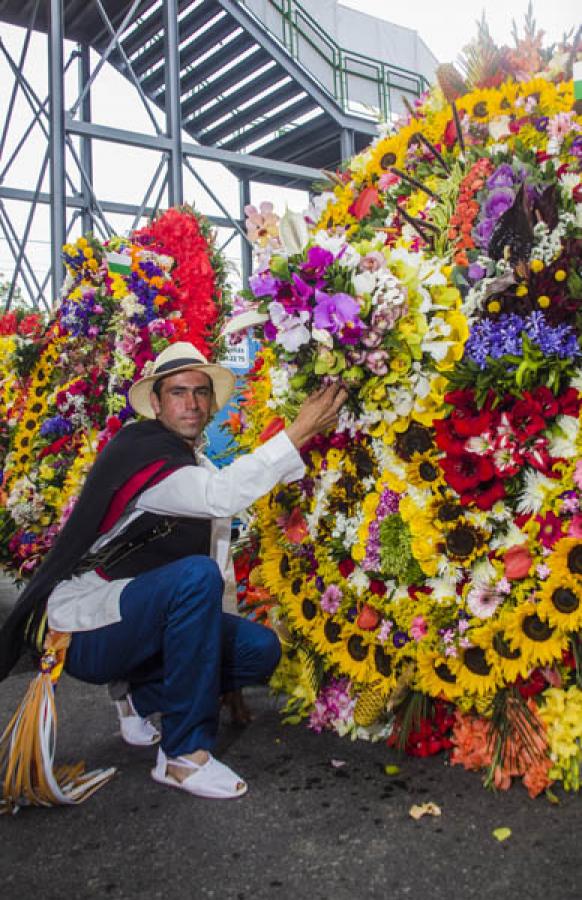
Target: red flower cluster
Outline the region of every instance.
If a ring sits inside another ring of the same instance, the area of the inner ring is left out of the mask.
[[[490,509],[496,501],[505,497],[504,481],[517,475],[526,464],[551,477],[555,460],[548,453],[548,440],[542,433],[558,414],[577,415],[580,405],[577,392],[569,388],[561,397],[555,397],[547,387],[541,385],[532,392],[524,392],[520,400],[508,394],[498,407],[493,409],[494,394],[490,393],[483,407],[478,409],[472,389],[452,391],[446,395],[446,401],[454,406],[449,418],[434,423],[437,445],[446,455],[441,464],[447,483],[460,495],[462,504],[475,504],[482,510]]]
[[[479,204],[475,199],[475,195],[484,186],[486,178],[491,174],[494,168],[493,164],[490,159],[480,158],[471,168],[460,184],[459,194],[456,209],[450,219],[448,234],[449,239],[454,242],[454,260],[459,265],[468,265],[467,251],[476,247],[472,235],[473,227],[480,210]]]
[[[453,744],[449,736],[455,721],[450,704],[438,699],[434,702],[433,716],[421,719],[416,728],[410,731],[404,750],[409,755],[419,757],[427,757],[452,748]],[[399,732],[397,728],[387,741],[390,746],[396,745],[399,740]]]
[[[16,311],[10,311],[0,316],[0,336],[19,335],[25,337],[38,338],[42,332],[44,327],[42,316],[37,313],[22,314]]]
[[[212,351],[212,330],[218,318],[217,300],[219,299],[216,275],[211,258],[212,248],[207,236],[203,234],[198,218],[192,211],[172,208],[146,227],[133,233],[132,238],[135,242],[153,249],[157,252],[172,256],[177,261],[171,276],[178,290],[175,302],[186,324],[184,332],[174,339],[190,341],[209,359]]]

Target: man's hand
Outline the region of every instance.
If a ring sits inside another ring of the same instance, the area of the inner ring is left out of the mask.
[[[309,396],[303,403],[294,421],[286,430],[288,436],[298,450],[308,441],[318,433],[327,431],[337,423],[339,412],[348,395],[347,389],[336,383],[319,389]]]

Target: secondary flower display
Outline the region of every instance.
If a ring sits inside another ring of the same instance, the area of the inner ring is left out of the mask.
[[[335,433],[317,436],[303,451],[308,473],[300,483],[278,488],[255,506],[251,548],[244,558],[248,583],[284,637],[287,653],[275,683],[289,695],[287,714],[292,722],[308,715],[311,728],[367,737],[384,736],[421,756],[452,747],[453,762],[487,771],[486,782],[505,789],[518,776],[533,796],[557,781],[576,790],[579,784],[582,592],[580,420],[582,367],[580,352],[582,283],[582,117],[576,113],[569,62],[576,54],[566,47],[546,65],[529,36],[512,51],[475,53],[472,84],[454,88],[450,76],[412,107],[399,124],[345,164],[328,191],[313,200],[301,240],[285,240],[291,229],[283,216],[279,238],[262,250],[246,301],[266,339],[245,393],[234,431],[240,448],[250,449],[285,423],[309,391],[323,382],[341,381],[350,393]]]
[[[56,316],[45,326],[36,315],[8,314],[0,318],[0,456],[2,507],[0,514],[0,563],[18,576],[28,576],[42,560],[71,511],[86,474],[95,457],[120,427],[134,416],[127,398],[131,382],[142,374],[149,361],[173,340],[190,340],[208,357],[221,346],[217,336],[229,304],[224,260],[216,250],[208,223],[189,208],[171,209],[127,238],[115,237],[103,244],[89,235],[63,248],[67,274]]]

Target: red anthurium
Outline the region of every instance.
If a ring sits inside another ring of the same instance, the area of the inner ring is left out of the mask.
[[[444,132],[444,142],[448,150],[451,150],[456,142],[457,138],[457,132],[454,120],[450,119],[447,123]]]
[[[285,428],[285,421],[280,417],[274,417],[262,431],[259,437],[260,442],[263,443],[273,437]]]
[[[379,198],[378,190],[372,186],[368,186],[362,191],[354,202],[350,207],[350,212],[360,221],[368,216],[373,205],[381,206],[382,204]]]
[[[299,508],[295,508],[288,518],[284,527],[284,534],[289,542],[295,544],[300,544],[308,535],[308,528],[304,518]]]

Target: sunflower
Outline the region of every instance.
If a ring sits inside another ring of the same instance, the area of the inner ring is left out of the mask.
[[[538,606],[529,602],[524,602],[515,609],[507,614],[505,633],[511,649],[520,649],[529,668],[548,665],[561,658],[562,652],[568,646],[568,636],[562,631],[546,621],[542,620],[538,614]]]
[[[424,453],[414,452],[410,461],[406,467],[406,476],[409,483],[417,487],[436,491],[440,486],[444,485],[444,476],[438,464],[435,452],[428,452]]]
[[[485,536],[481,530],[462,519],[456,521],[453,527],[445,532],[441,551],[452,561],[467,567],[484,553],[486,549]]]
[[[436,651],[419,651],[417,657],[418,672],[417,676],[418,686],[422,692],[434,697],[443,697],[448,700],[453,700],[461,694],[463,689],[458,680],[451,659]]]
[[[471,638],[475,644],[484,650],[487,662],[499,672],[501,678],[504,683],[513,683],[519,676],[526,677],[529,667],[526,659],[520,648],[513,649],[509,644],[505,632],[505,613],[492,620],[488,620],[485,624],[471,632]]]
[[[463,516],[464,511],[457,498],[444,494],[438,494],[431,502],[429,514],[431,521],[435,527],[441,530],[451,528],[452,525]]]
[[[582,579],[567,572],[557,572],[542,583],[539,593],[540,601],[537,608],[540,618],[548,621],[551,625],[569,632],[579,631],[582,627]],[[576,566],[582,555],[582,547],[579,543],[578,546],[571,549],[570,553]]]
[[[578,538],[562,538],[554,544],[551,555],[545,561],[552,571],[552,575],[567,575],[582,576],[582,541]]]
[[[295,629],[306,635],[311,635],[312,631],[316,630],[322,617],[322,612],[311,587],[299,573],[288,581],[285,587],[284,593],[280,595],[280,601],[286,616]]]
[[[485,650],[479,646],[472,646],[463,649],[458,658],[450,661],[450,668],[456,676],[459,685],[463,692],[475,694],[480,697],[493,694],[501,681],[500,673],[487,659]]]
[[[369,633],[363,632],[352,623],[344,622],[342,626],[341,640],[329,645],[328,656],[338,666],[340,673],[361,684],[365,684],[378,679],[378,673],[374,664],[374,658],[375,638]]]
[[[402,460],[410,462],[415,454],[425,454],[434,447],[431,430],[415,421],[410,421],[407,427],[402,431],[395,435],[395,451],[397,456]]]
[[[313,625],[310,635],[310,639],[317,650],[322,654],[328,656],[335,646],[343,640],[343,623],[332,616],[319,616]]]

